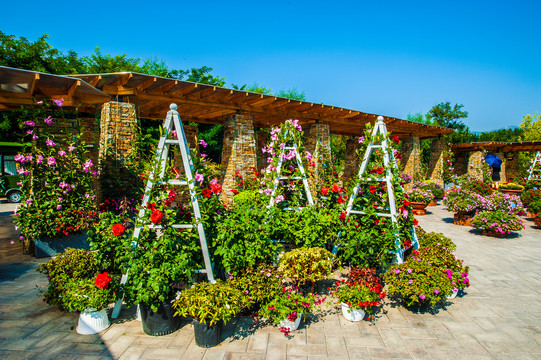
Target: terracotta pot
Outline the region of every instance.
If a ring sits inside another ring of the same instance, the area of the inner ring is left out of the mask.
[[[427,204],[425,203],[415,202],[411,202],[411,204],[413,208],[413,213],[416,215],[424,215],[426,214],[426,210]]]
[[[437,206],[437,200],[435,199],[431,201],[428,203],[428,206]]]
[[[471,219],[475,216],[475,212],[457,212],[455,213],[454,214],[454,224],[458,225],[467,226],[471,226]]]
[[[529,211],[527,211],[527,217],[533,218],[537,217],[538,214],[536,213],[532,213]]]
[[[519,196],[522,192],[522,190],[514,190],[498,188],[501,193],[512,195],[517,195]]]

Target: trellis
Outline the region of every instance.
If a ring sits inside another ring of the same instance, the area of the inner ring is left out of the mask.
[[[154,174],[154,169],[150,172],[145,189],[139,213],[137,218],[132,241],[132,247],[136,247],[142,229],[146,226],[153,229],[161,229],[162,225],[143,225],[142,220],[145,214],[145,209],[150,197],[153,187],[159,185],[186,186],[188,187],[196,225],[190,224],[173,224],[172,227],[178,229],[189,229],[197,226],[197,228],[204,261],[205,269],[197,272],[206,274],[209,282],[215,282],[214,278],[204,229],[198,200],[195,191],[193,171],[194,167],[193,162],[180,116],[177,111],[177,104],[171,104],[164,123],[162,135],[159,140],[158,146],[155,157],[155,163],[159,161],[159,174]],[[171,145],[179,147],[181,157],[185,173],[186,180],[172,179],[165,182],[164,179]],[[119,314],[123,298],[119,299],[115,305],[111,317],[116,318]],[[121,284],[125,284],[128,280],[129,268],[121,279]],[[173,139],[168,138],[173,134]]]
[[[528,171],[528,179],[526,180],[540,180],[541,178],[541,152],[537,151],[536,155],[533,162]]]
[[[378,183],[385,182],[386,186],[389,204],[389,212],[377,212],[376,215],[390,218],[393,223],[398,227],[395,193],[392,183],[393,175],[391,167],[398,169],[393,153],[389,149],[386,124],[384,122],[382,116],[379,116],[373,130],[371,135],[374,140],[378,134],[383,134],[383,140],[378,145],[372,142],[368,145],[358,172],[357,181],[352,194],[349,199],[346,209],[346,217],[351,214],[366,215],[366,212],[362,210],[355,210],[353,206],[358,195],[361,183],[378,182]],[[363,177],[367,170],[367,166],[373,151],[379,148],[383,154],[383,160],[386,170],[385,177],[373,179],[370,177]],[[399,263],[403,262],[405,250],[401,246],[399,233],[397,231],[395,242],[397,261]],[[419,245],[414,227],[411,228],[414,249],[418,249]]]

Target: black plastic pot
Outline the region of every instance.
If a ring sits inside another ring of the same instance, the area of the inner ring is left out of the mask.
[[[142,321],[142,327],[144,332],[149,335],[156,336],[160,336],[169,334],[179,329],[181,325],[181,317],[173,315],[175,311],[169,301],[165,301],[159,306],[157,312],[152,311],[151,307],[140,303],[140,310]]]
[[[216,346],[221,343],[221,338],[223,325],[223,321],[220,321],[210,326],[206,323],[202,323],[194,319],[193,322],[195,339],[196,345],[207,348]]]

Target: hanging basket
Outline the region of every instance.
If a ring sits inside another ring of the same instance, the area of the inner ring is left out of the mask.
[[[221,338],[223,325],[223,321],[219,321],[211,326],[209,324],[200,322],[194,319],[193,321],[195,342],[199,347],[203,347],[205,348],[217,346],[221,342]]]
[[[140,304],[140,310],[143,330],[146,334],[154,336],[160,336],[169,334],[179,329],[181,324],[181,317],[174,316],[175,311],[170,302],[171,301],[164,301],[158,308],[157,312],[153,311],[150,306]]]

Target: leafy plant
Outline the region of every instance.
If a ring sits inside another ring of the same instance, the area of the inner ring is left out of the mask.
[[[530,203],[528,210],[533,214],[540,214],[541,212],[541,199]]]
[[[440,246],[447,250],[452,252],[456,250],[456,244],[448,237],[447,237],[442,233],[437,233],[433,232],[427,233],[423,231],[419,231],[416,227],[418,239],[420,247],[431,247]]]
[[[522,202],[525,207],[529,207],[531,203],[541,200],[541,189],[535,189],[531,188],[533,189],[528,189],[524,191],[520,194],[520,198]]]
[[[450,211],[459,212],[473,212],[477,211],[480,207],[481,196],[473,192],[461,189],[462,188],[454,187],[444,193],[443,204],[446,210]]]
[[[380,292],[383,287],[382,280],[377,274],[376,270],[365,267],[352,267],[348,276],[348,281],[352,284],[362,284],[368,286],[372,288],[376,288],[380,290]]]
[[[410,258],[401,264],[392,266],[385,274],[384,279],[388,287],[388,293],[394,295],[399,295],[405,302],[407,306],[435,305],[443,300],[452,293],[453,286],[443,270],[432,265],[427,261]]]
[[[380,306],[380,300],[385,298],[385,293],[381,291],[381,287],[371,287],[364,284],[354,283],[347,281],[337,281],[335,289],[332,291],[332,295],[337,298],[341,302],[346,304],[353,309],[363,309],[367,314],[372,314],[374,307]]]
[[[413,189],[406,192],[407,199],[411,202],[415,202],[427,204],[434,199],[434,196],[430,190],[426,189],[417,188],[413,188]]]
[[[478,229],[491,230],[501,234],[508,234],[514,231],[518,231],[524,229],[524,225],[521,219],[517,215],[509,214],[504,211],[497,210],[495,211],[484,211],[477,214],[472,218],[471,223],[472,226]]]
[[[471,180],[462,183],[461,188],[464,190],[469,191],[482,196],[490,195],[492,192],[492,187],[489,185],[480,180]]]
[[[442,187],[430,180],[426,180],[421,182],[416,182],[412,184],[412,188],[417,189],[428,190],[433,194],[434,198],[439,199],[443,197],[443,192],[444,192]]]
[[[335,256],[327,250],[317,247],[312,248],[298,248],[284,254],[281,259],[279,265],[279,269],[284,277],[293,279],[298,285],[303,285],[307,282],[312,283],[312,292],[316,281],[322,280],[330,277]]]
[[[119,293],[118,281],[109,277],[106,272],[102,274],[98,274],[96,278],[82,279],[75,279],[68,282],[64,292],[62,295],[63,307],[70,312],[75,311],[82,311],[89,308],[100,310],[107,307],[111,303],[115,302],[118,297]],[[100,275],[102,279],[105,276],[105,281],[100,281]]]
[[[541,227],[541,215],[537,215],[534,219],[534,221],[533,219],[534,223],[537,227]]]
[[[37,271],[46,275],[48,279],[48,286],[46,290],[42,292],[46,302],[50,305],[55,305],[64,306],[63,299],[63,294],[67,289],[70,281],[76,281],[94,278],[99,271],[94,254],[86,250],[67,248],[64,252],[60,253],[54,258],[45,263],[39,264]]]
[[[205,323],[211,326],[220,321],[226,323],[245,306],[246,296],[239,289],[230,286],[221,280],[217,280],[215,284],[206,282],[196,284],[192,287],[181,291],[173,302],[173,306],[176,311],[175,315],[184,316],[191,316],[196,320],[202,323]]]
[[[258,267],[245,269],[239,276],[230,275],[230,280],[228,283],[242,292],[246,298],[246,306],[255,305],[257,309],[261,304],[269,301],[281,293],[283,287],[280,281],[283,278],[276,268],[261,263]]]
[[[307,315],[313,310],[314,300],[311,296],[306,297],[291,289],[284,288],[283,291],[261,307],[259,314],[262,318],[268,319],[272,321],[276,324],[279,324],[282,320],[287,319],[294,322],[301,314]]]

